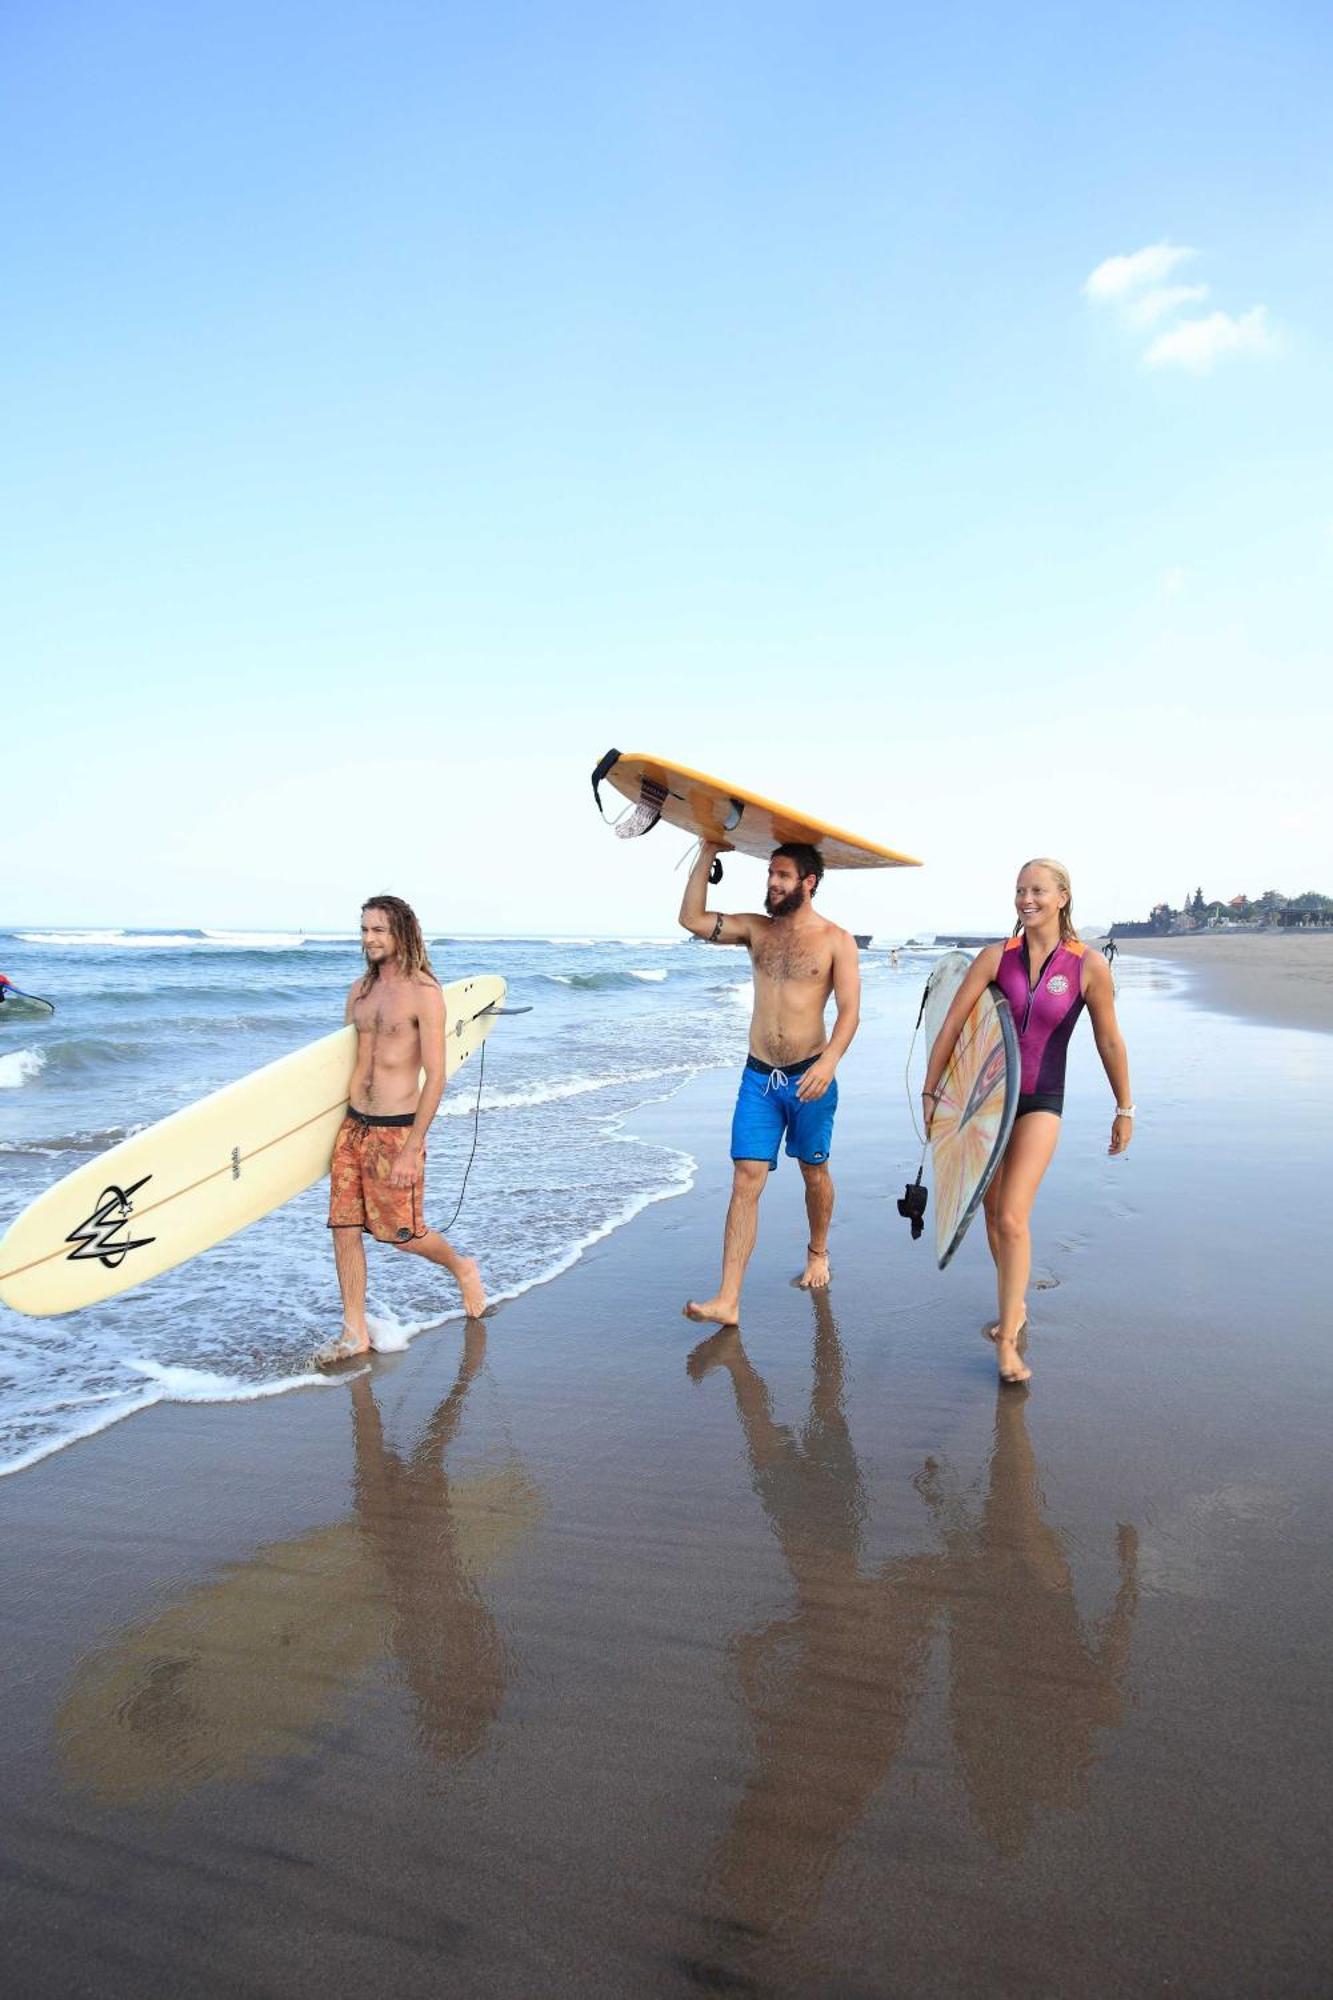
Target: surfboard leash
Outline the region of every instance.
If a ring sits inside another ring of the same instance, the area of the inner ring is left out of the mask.
[[[478,1086],[474,1111],[474,1128],[472,1145],[455,1209],[440,1233],[444,1234],[452,1228],[461,1210],[472,1164],[476,1154],[479,1136],[479,1120],[481,1096],[484,1074],[486,1044],[483,1040],[480,1049],[480,1058],[478,1072]]]
[[[480,1058],[478,1072],[478,1086],[474,1112],[474,1128],[472,1145],[455,1209],[440,1234],[444,1233],[453,1226],[461,1210],[472,1165],[476,1155],[478,1143],[480,1106],[484,1075],[486,1043],[483,1039],[480,1048]],[[531,1006],[513,1007],[501,1007],[493,1005],[483,1010],[487,1014],[511,1016],[532,1011]]]
[[[921,1142],[921,1154],[915,1179],[906,1184],[903,1195],[896,1203],[898,1214],[909,1221],[912,1241],[918,1240],[923,1233],[928,1194],[923,1177],[928,1138],[919,1125],[911,1085],[911,1066],[917,1040],[924,1016],[927,989],[923,989],[922,997],[907,1054],[904,1070],[904,1087],[914,1132]]]

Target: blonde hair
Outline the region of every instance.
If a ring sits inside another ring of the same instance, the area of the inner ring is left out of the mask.
[[[421,972],[435,980],[419,922],[410,906],[400,898],[389,894],[370,897],[362,906],[362,914],[372,909],[382,912],[386,917],[396,948],[397,961],[402,972],[410,978]],[[362,992],[367,991],[379,976],[380,967],[378,962],[369,965],[362,983]]]
[[[1059,911],[1059,940],[1061,944],[1078,940],[1078,935],[1072,920],[1072,889],[1068,870],[1059,862],[1049,857],[1032,857],[1019,868],[1019,879],[1028,868],[1040,867],[1052,874],[1058,890],[1065,895],[1066,901]],[[1022,929],[1021,921],[1015,921],[1013,935],[1018,936]]]

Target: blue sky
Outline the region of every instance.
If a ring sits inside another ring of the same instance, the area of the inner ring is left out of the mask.
[[[0,251],[4,266],[5,863],[0,922],[346,926],[365,892],[392,886],[439,927],[643,931],[670,924],[681,840],[617,844],[595,818],[585,776],[609,744],[676,757],[924,856],[923,871],[827,883],[828,913],[879,931],[1003,924],[1015,867],[1033,851],[1064,859],[1086,918],[1133,915],[1162,895],[1333,887],[1327,770],[1331,618],[1329,17],[1313,7],[932,8],[789,6],[102,5],[10,5],[0,24]],[[756,901],[760,871],[734,866],[732,903]]]

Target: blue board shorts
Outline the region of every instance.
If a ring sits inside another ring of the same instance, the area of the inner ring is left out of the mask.
[[[820,1058],[813,1056],[785,1069],[749,1056],[743,1071],[733,1116],[730,1153],[733,1160],[767,1161],[770,1171],[776,1167],[779,1147],[785,1133],[787,1154],[805,1164],[818,1165],[827,1163],[838,1098],[837,1081],[833,1080],[821,1098],[805,1103],[796,1096],[800,1077]]]

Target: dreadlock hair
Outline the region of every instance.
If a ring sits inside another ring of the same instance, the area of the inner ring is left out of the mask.
[[[791,860],[797,869],[800,878],[814,877],[816,891],[826,870],[823,858],[818,849],[811,844],[795,841],[782,843],[774,849],[770,859],[781,857]]]
[[[418,919],[409,905],[401,898],[388,894],[371,896],[362,906],[362,914],[371,909],[380,911],[387,917],[391,934],[395,943],[398,966],[408,978],[422,972],[438,983],[429,959]],[[368,965],[361,990],[367,991],[379,977],[380,965],[376,963]]]
[[[1042,868],[1051,874],[1059,891],[1063,893],[1066,899],[1059,911],[1059,944],[1065,944],[1079,939],[1072,918],[1072,893],[1069,873],[1061,863],[1048,857],[1034,857],[1025,862],[1018,872],[1018,880],[1028,868]],[[1013,935],[1018,936],[1022,930],[1021,920],[1015,923]]]

